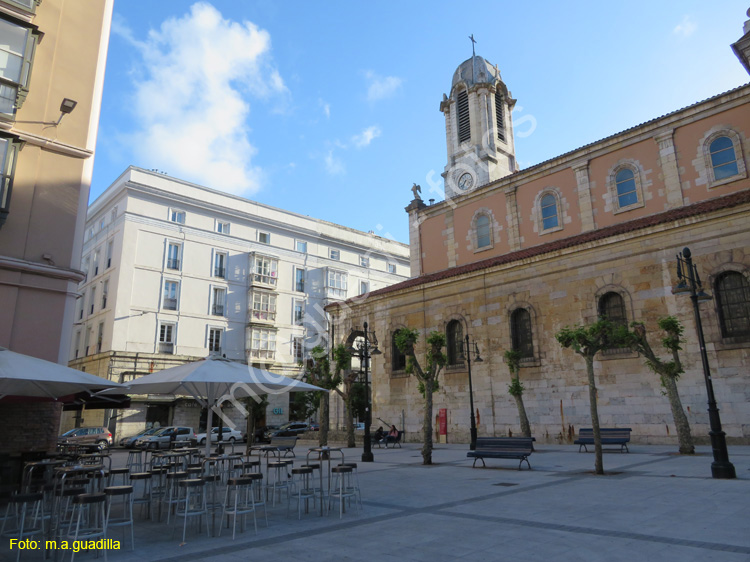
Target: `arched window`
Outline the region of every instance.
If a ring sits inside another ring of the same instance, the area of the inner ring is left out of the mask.
[[[461,143],[470,141],[471,137],[470,122],[470,116],[468,94],[466,90],[461,90],[457,96],[457,108],[458,130],[458,142]]]
[[[626,326],[628,325],[624,300],[621,295],[615,292],[608,292],[600,297],[598,305],[598,313],[600,317],[605,318],[617,325]],[[630,351],[628,348],[621,349],[614,346],[611,346],[602,353],[609,354],[613,354]]]
[[[720,275],[715,282],[715,292],[717,300],[722,336],[727,337],[750,336],[750,285],[742,273],[734,271],[728,271]]]
[[[734,144],[728,136],[720,136],[711,142],[709,146],[709,152],[715,180],[720,180],[740,174],[738,167]]]
[[[503,96],[499,88],[495,97],[496,119],[497,131],[497,135],[498,139],[504,142],[505,140],[504,111],[504,101]]]
[[[448,323],[446,330],[447,334],[447,349],[448,365],[456,365],[463,364],[463,360],[459,358],[462,356],[463,330],[460,321],[456,320],[453,320]]]
[[[407,361],[406,355],[402,353],[396,344],[396,332],[394,332],[392,336],[391,357],[392,355],[392,371],[402,371],[406,369],[406,365]]]
[[[542,222],[542,230],[546,230],[558,227],[559,225],[559,216],[556,196],[551,193],[547,193],[542,197],[540,202]]]
[[[518,308],[511,313],[511,328],[512,350],[520,352],[522,358],[534,358],[533,347],[531,316],[529,311],[524,308]]]
[[[486,215],[483,214],[478,216],[475,223],[477,245],[477,249],[491,246],[492,242],[490,223],[490,218]]]
[[[629,168],[623,168],[616,173],[615,182],[619,208],[626,207],[638,203],[638,195],[634,172]]]

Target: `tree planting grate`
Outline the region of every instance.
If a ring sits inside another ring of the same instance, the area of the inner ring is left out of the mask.
[[[500,483],[491,484],[494,486],[509,487],[510,487],[518,485],[517,483],[513,483],[502,482]]]

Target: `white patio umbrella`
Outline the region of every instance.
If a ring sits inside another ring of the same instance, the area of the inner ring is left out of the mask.
[[[110,388],[125,388],[118,383],[55,363],[11,351],[0,346],[0,398],[10,396],[45,397],[55,399],[85,391],[92,392]]]
[[[126,384],[129,388],[129,394],[167,394],[192,396],[208,411],[207,430],[209,436],[213,425],[213,406],[232,398],[301,391],[329,391],[304,382],[247,365],[243,363],[214,357],[174,367],[141,377]],[[206,454],[210,456],[211,437],[206,439]]]

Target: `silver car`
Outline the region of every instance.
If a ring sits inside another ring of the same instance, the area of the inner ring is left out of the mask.
[[[173,444],[186,446],[196,442],[196,435],[193,428],[181,426],[167,426],[160,429],[152,435],[141,437],[136,440],[135,447],[146,449],[169,449]]]

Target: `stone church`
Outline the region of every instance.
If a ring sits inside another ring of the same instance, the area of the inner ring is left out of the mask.
[[[554,336],[563,327],[590,323],[602,315],[619,323],[644,322],[653,348],[667,358],[659,343],[658,319],[672,314],[686,327],[682,356],[685,371],[677,383],[696,443],[708,443],[707,395],[691,298],[671,291],[678,281],[676,254],[689,247],[705,292],[713,297],[699,304],[713,385],[728,443],[750,443],[750,180],[746,171],[750,155],[750,83],[521,170],[516,164],[512,115],[514,101],[496,66],[477,55],[459,65],[439,106],[446,123],[445,201],[427,205],[414,187],[414,198],[409,205],[411,279],[328,307],[335,324],[335,345],[353,339],[367,321],[383,353],[371,359],[373,425],[392,423],[403,427],[408,442],[422,439],[423,399],[392,338],[402,326],[419,330],[418,358],[424,359],[425,337],[435,329],[446,334],[448,362],[434,398],[434,414],[443,409],[446,442],[469,442],[470,417],[469,370],[461,348],[467,334],[484,361],[472,363],[473,399],[479,437],[519,434],[518,410],[508,388],[511,378],[503,353],[512,349],[522,353],[520,379],[525,388],[524,400],[533,435],[541,442],[568,442],[581,426],[591,426],[584,359],[559,345]],[[647,368],[642,357],[626,348],[601,351],[595,364],[602,427],[632,427],[632,441],[643,443],[677,443],[669,404],[657,376]],[[731,47],[749,71],[750,21],[743,37]]]

